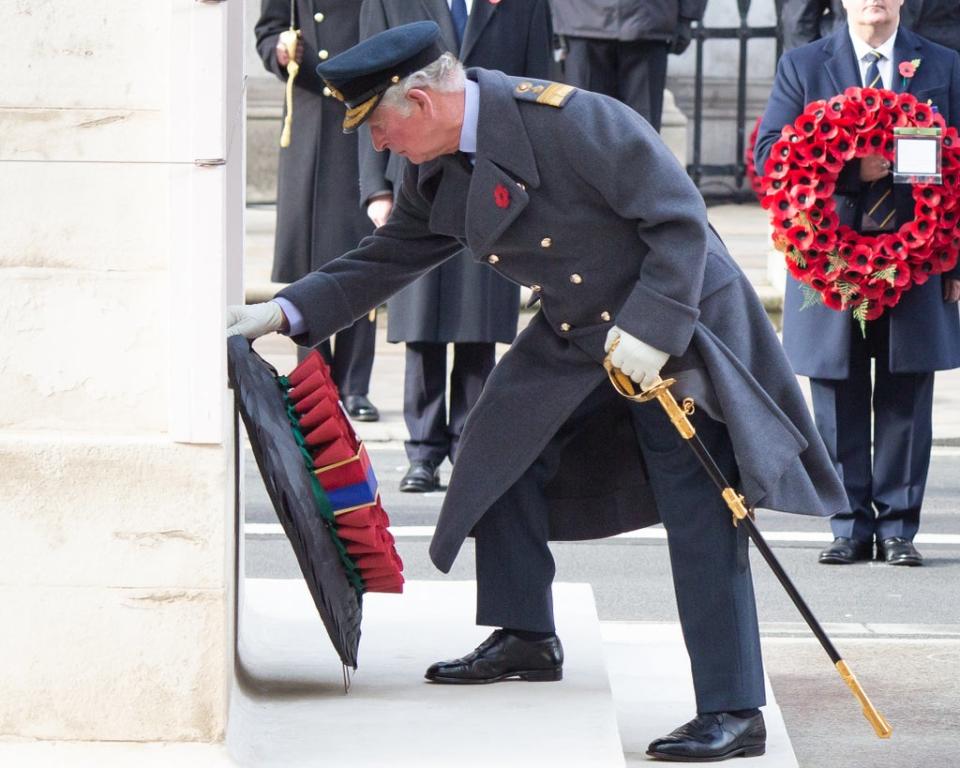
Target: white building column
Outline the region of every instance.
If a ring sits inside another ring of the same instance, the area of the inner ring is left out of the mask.
[[[239,300],[243,197],[243,3],[193,0],[89,0],[83,4],[5,1],[0,42],[0,163],[0,613],[4,620],[0,640],[0,736],[48,740],[217,741],[223,738],[233,657],[234,531],[232,404],[225,387],[224,301]]]

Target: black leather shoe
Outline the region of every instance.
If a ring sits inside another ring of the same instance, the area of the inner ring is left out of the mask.
[[[379,420],[379,414],[378,410],[365,395],[346,395],[344,399],[344,406],[351,419],[363,422],[374,422]]]
[[[435,491],[440,488],[439,468],[434,466],[432,462],[416,460],[411,462],[410,466],[400,482],[399,488],[400,492],[418,492],[423,493]]]
[[[760,756],[765,753],[766,730],[762,713],[746,718],[737,717],[729,713],[702,714],[666,736],[653,742],[648,746],[647,755],[662,760],[688,762],[712,762],[739,756],[744,757]]]
[[[862,542],[843,537],[837,537],[830,546],[822,551],[819,556],[819,564],[851,564],[857,561],[866,560],[871,560],[873,556],[873,541]]]
[[[911,541],[900,537],[891,537],[878,542],[877,547],[877,560],[883,560],[889,565],[919,566],[923,564],[923,558]]]
[[[559,639],[556,635],[546,639],[530,641],[521,639],[502,630],[496,630],[475,650],[462,658],[435,663],[429,667],[424,676],[430,682],[452,684],[481,684],[492,683],[514,677],[533,682],[562,680],[563,649]]]

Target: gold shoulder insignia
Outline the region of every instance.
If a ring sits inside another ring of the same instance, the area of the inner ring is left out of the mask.
[[[575,87],[565,84],[546,81],[528,81],[524,80],[514,87],[514,97],[519,100],[540,103],[558,108],[562,108],[576,91]]]

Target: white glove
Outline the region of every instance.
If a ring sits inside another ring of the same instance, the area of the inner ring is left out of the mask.
[[[669,354],[655,348],[617,327],[612,325],[607,335],[604,349],[608,353],[614,341],[619,339],[619,343],[611,356],[611,363],[625,375],[645,389],[652,387],[656,382],[661,369],[669,358]]]
[[[281,330],[286,322],[286,318],[277,302],[273,301],[248,305],[232,305],[227,307],[227,336],[242,335],[251,340],[255,339],[268,333]]]

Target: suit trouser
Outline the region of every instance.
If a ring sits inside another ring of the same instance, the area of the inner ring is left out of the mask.
[[[567,37],[568,50],[564,65],[564,75],[567,82],[575,86],[605,94],[622,101],[643,116],[656,130],[660,131],[667,68],[668,46],[666,42],[645,40],[627,41],[572,37]]]
[[[404,444],[409,461],[428,461],[438,466],[448,455],[452,462],[455,458],[461,433],[467,416],[479,397],[485,382],[495,364],[495,343],[454,343],[453,366],[450,375],[450,405],[448,419],[446,398],[447,380],[447,343],[407,342],[406,347],[404,390],[404,417],[410,438]]]
[[[852,330],[849,377],[841,380],[810,378],[816,424],[846,490],[852,511],[835,515],[831,520],[833,535],[863,542],[899,537],[912,540],[917,532],[929,465],[932,440],[933,372],[896,374],[889,372],[889,323],[882,317],[868,325],[868,336],[865,340],[857,327]],[[871,361],[877,359],[874,378],[871,383]],[[871,456],[871,414],[873,418],[873,448]]]
[[[364,316],[348,327],[335,334],[332,350],[330,340],[326,340],[316,347],[330,367],[333,380],[342,396],[355,395],[364,395],[368,394],[374,356],[376,339],[376,320]],[[298,361],[302,361],[312,350],[305,347],[298,347]]]
[[[679,616],[692,668],[698,711],[702,713],[746,709],[764,705],[765,695],[757,616],[748,556],[746,530],[732,526],[730,512],[691,450],[656,403],[631,406],[634,423],[656,501],[666,531]],[[562,446],[551,444],[525,474],[491,507],[475,527],[477,583],[477,624],[543,632],[554,632],[551,586],[556,568],[548,546],[549,520],[543,489],[556,470]],[[697,413],[694,420],[699,435],[731,483],[739,476],[725,426]],[[586,401],[571,418],[589,418],[589,405]]]

